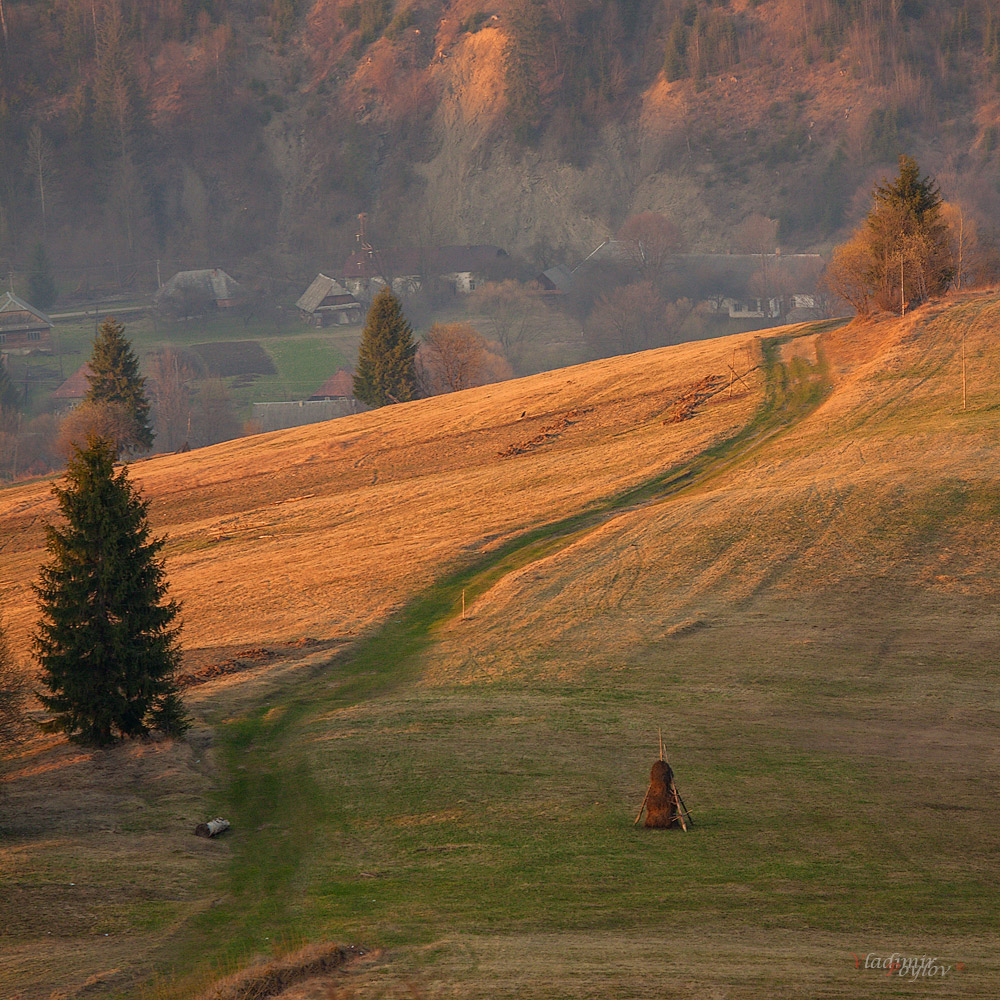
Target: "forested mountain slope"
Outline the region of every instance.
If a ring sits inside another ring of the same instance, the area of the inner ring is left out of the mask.
[[[752,211],[780,221],[780,242],[801,249],[821,247],[863,212],[871,184],[905,149],[937,176],[948,199],[964,200],[983,217],[997,217],[1000,175],[1000,19],[989,0],[941,4],[906,0],[394,0],[3,0],[0,45],[0,262],[7,271],[24,269],[37,242],[78,282],[121,284],[156,257],[190,264],[244,263],[246,276],[300,274],[341,261],[352,245],[358,211],[368,211],[376,239],[385,245],[490,242],[518,252],[535,267],[580,258],[631,214],[654,209],[675,219],[694,249],[731,249],[733,228]]]

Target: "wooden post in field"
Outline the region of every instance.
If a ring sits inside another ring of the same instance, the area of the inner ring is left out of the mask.
[[[664,759],[663,747],[662,738],[662,728],[659,728],[659,758],[662,762]]]
[[[462,619],[465,620],[466,616],[466,608],[465,593],[465,589],[463,589],[462,594]]]
[[[963,326],[962,335],[962,377],[963,411],[967,410],[967,388],[966,365],[965,330]]]

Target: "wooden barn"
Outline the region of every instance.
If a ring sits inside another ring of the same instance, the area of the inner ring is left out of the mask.
[[[0,299],[0,353],[15,354],[27,354],[35,352],[51,353],[52,349],[51,335],[52,322],[46,315],[11,292],[5,292]]]
[[[154,301],[158,307],[165,307],[185,316],[197,315],[216,310],[230,309],[238,306],[243,297],[243,290],[239,282],[220,268],[176,272],[155,294]]]
[[[356,297],[336,280],[320,273],[296,302],[296,306],[310,325],[321,327],[359,323],[362,318],[362,306]]]

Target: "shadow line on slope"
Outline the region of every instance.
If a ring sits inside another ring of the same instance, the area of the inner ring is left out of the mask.
[[[194,978],[204,983],[212,969],[231,968],[259,950],[265,929],[275,935],[288,926],[309,926],[296,904],[307,859],[314,848],[311,831],[323,825],[346,829],[347,821],[336,803],[328,801],[310,770],[307,757],[295,739],[296,727],[319,708],[330,711],[371,699],[413,679],[418,655],[433,643],[436,627],[458,616],[462,593],[475,600],[509,573],[555,553],[614,517],[646,505],[666,502],[725,474],[763,445],[810,414],[826,396],[830,385],[821,355],[816,367],[798,358],[786,365],[778,359],[783,342],[829,329],[844,321],[827,321],[764,340],[765,400],[750,422],[731,437],[705,450],[693,459],[594,504],[582,512],[536,528],[444,575],[359,641],[302,682],[291,693],[221,726],[220,747],[229,782],[213,805],[233,819],[232,857],[226,902],[201,915],[174,940],[175,967],[189,965],[193,972],[170,984],[160,977],[157,998],[191,997]]]

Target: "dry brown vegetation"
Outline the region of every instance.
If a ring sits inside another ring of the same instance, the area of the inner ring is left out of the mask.
[[[760,402],[759,390],[714,400],[702,420],[665,428],[661,421],[696,380],[724,372],[733,346],[751,342],[749,337],[693,344],[570,368],[298,429],[133,464],[134,478],[151,501],[151,524],[170,539],[165,551],[173,592],[184,604],[185,646],[259,645],[308,637],[341,638],[354,635],[435,576],[439,568],[469,550],[485,548],[509,534],[579,508],[594,498],[611,494],[693,454],[744,424]],[[42,522],[55,511],[46,481],[0,492],[0,514],[6,526],[1,550],[8,573],[7,614],[12,641],[23,646],[35,615],[29,587],[41,560]],[[582,401],[589,411],[526,461],[497,464],[496,454],[535,436]]]

